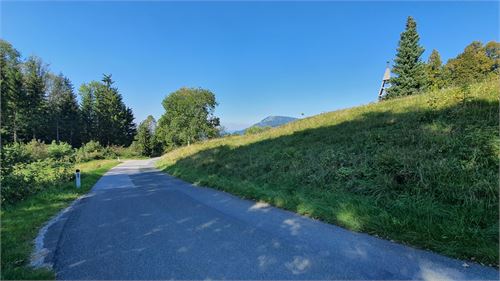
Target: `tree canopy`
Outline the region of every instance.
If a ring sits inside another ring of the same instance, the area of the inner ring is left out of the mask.
[[[209,90],[198,88],[182,88],[167,96],[162,102],[165,112],[158,121],[157,136],[158,140],[162,142],[165,147],[172,147],[190,144],[200,140],[207,139],[219,136],[220,123],[219,119],[214,115],[214,111],[217,104],[214,94]]]

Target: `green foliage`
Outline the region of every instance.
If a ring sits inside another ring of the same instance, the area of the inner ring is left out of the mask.
[[[0,39],[0,79],[1,105],[1,118],[2,124],[0,131],[3,143],[26,142],[33,139],[48,143],[54,140],[58,142],[62,141],[77,147],[83,142],[95,140],[107,145],[129,146],[133,140],[135,133],[134,117],[131,109],[125,106],[117,88],[113,87],[113,82],[110,75],[105,75],[102,82],[92,82],[82,85],[80,92],[82,96],[82,104],[78,105],[71,81],[62,74],[55,75],[50,72],[47,65],[40,58],[32,56],[23,61],[17,50],[9,43]]]
[[[408,17],[405,31],[401,35],[395,61],[394,59],[395,64],[392,70],[397,76],[390,79],[391,86],[388,90],[385,98],[393,98],[399,96],[413,95],[422,91],[426,85],[426,76],[424,63],[421,60],[421,56],[425,50],[419,43],[419,37],[415,20],[411,17]]]
[[[139,125],[134,145],[136,150],[143,156],[149,156],[158,155],[161,151],[155,137],[156,122],[153,116],[150,115]]]
[[[1,155],[1,164],[2,173],[8,172],[16,163],[26,163],[32,161],[32,157],[27,149],[26,150],[26,145],[18,142],[11,144],[2,146]]]
[[[440,55],[438,51],[437,50],[433,50],[426,65],[426,71],[427,77],[428,87],[430,90],[434,90],[441,89],[443,86],[443,67]]]
[[[24,144],[24,148],[30,157],[30,161],[34,161],[41,160],[48,158],[48,156],[47,145],[43,142],[42,141],[33,139],[25,145]]]
[[[54,141],[53,140],[51,144],[47,146],[47,153],[49,158],[52,158],[58,160],[64,160],[62,159],[71,160],[72,163],[73,162],[75,155],[75,151],[71,145],[67,143],[61,142],[59,144]]]
[[[80,196],[88,192],[91,188],[105,172],[118,163],[117,161],[109,160],[100,160],[82,164],[78,164],[70,169],[79,168],[82,172],[82,185],[80,189],[75,189],[73,180],[60,183],[54,182],[49,184],[49,187],[36,194],[30,196],[23,201],[12,204],[2,204],[1,215],[2,226],[1,229],[1,263],[0,280],[47,280],[54,279],[54,272],[47,269],[35,269],[28,266],[29,259],[33,248],[33,240],[37,234],[39,229],[42,225],[59,211],[67,206],[74,200]]]
[[[25,119],[27,101],[23,87],[23,80],[21,70],[20,53],[13,48],[11,44],[3,40],[0,40],[0,82],[1,104],[1,115],[2,125],[0,129],[1,136],[4,143],[9,142],[17,142],[22,135],[25,134],[26,128],[26,124],[21,121]]]
[[[33,140],[27,144],[17,143],[10,144],[2,146],[2,163],[0,179],[2,184],[1,189],[1,202],[13,203],[24,199],[30,195],[45,189],[52,184],[67,180],[73,174],[70,168],[74,163],[74,150],[69,144],[65,143],[58,144],[54,142],[48,146],[42,142]]]
[[[56,160],[48,158],[43,160],[39,160],[35,162],[27,163],[19,163],[13,166],[10,173],[1,175],[2,188],[1,199],[2,203],[13,203],[24,199],[28,196],[57,184],[61,183],[70,179],[73,174],[73,163],[68,161]]]
[[[48,131],[50,132],[47,137],[58,142],[63,141],[67,142],[74,146],[79,145],[80,141],[79,131],[80,125],[80,118],[79,107],[76,98],[76,96],[73,91],[73,87],[70,80],[61,74],[57,75],[59,76],[50,75],[51,85],[48,97],[48,106],[50,109],[48,113]]]
[[[491,70],[497,74],[500,74],[500,43],[493,41],[489,41],[484,47],[487,56],[492,62],[492,68]]]
[[[24,139],[41,139],[43,136],[43,132],[46,128],[44,127],[48,124],[47,113],[48,108],[46,102],[45,95],[47,80],[47,67],[40,58],[32,56],[23,64],[24,91],[26,96],[24,101],[25,109],[24,107],[25,113],[23,121],[29,129],[28,135]]]
[[[247,135],[260,133],[268,130],[272,128],[268,126],[263,127],[257,126],[253,126],[245,130],[244,134]]]
[[[87,161],[94,160],[104,159],[106,154],[103,146],[97,141],[90,141],[84,144],[77,150],[76,157],[77,162],[83,162]]]
[[[156,132],[157,139],[167,148],[186,145],[202,140],[208,139],[219,136],[219,129],[220,123],[219,118],[214,116],[214,111],[217,104],[214,94],[208,90],[199,88],[182,88],[167,96],[163,101],[162,104],[166,112],[163,115],[159,120]]]
[[[492,58],[488,57],[487,53],[481,42],[475,41],[466,47],[463,53],[459,54],[456,58],[449,60],[445,66],[444,71],[445,78],[448,85],[459,86],[465,86],[475,82],[481,81],[485,79],[492,73],[495,68],[495,62],[492,54]]]
[[[461,88],[452,88],[319,115],[301,120],[258,134],[225,137],[174,150],[164,155],[158,164],[169,173],[195,183],[221,189],[244,197],[264,201],[306,215],[343,226],[353,230],[371,233],[459,258],[475,258],[480,262],[498,264],[499,218],[498,178],[500,147],[498,132],[499,85],[497,77],[490,81],[470,86],[469,102],[463,105]]]
[[[131,145],[127,147],[119,146],[109,146],[105,148],[105,152],[104,153],[106,157],[106,158],[110,159],[123,158],[121,159],[132,158],[142,158],[143,155],[137,151],[137,149],[132,145]]]
[[[75,157],[77,162],[85,162],[93,160],[107,159],[126,158],[137,158],[141,156],[141,155],[134,146],[125,147],[121,146],[109,146],[103,147],[99,142],[95,141],[89,141],[76,150],[76,154]]]
[[[82,98],[82,107],[83,139],[85,141],[96,140],[105,145],[130,145],[136,132],[132,110],[123,103],[121,94],[119,94],[118,89],[112,86],[113,82],[110,75],[104,75],[102,82],[93,81],[80,87],[80,94]]]

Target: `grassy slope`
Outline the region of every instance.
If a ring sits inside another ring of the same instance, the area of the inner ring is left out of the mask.
[[[59,211],[69,205],[73,200],[89,191],[90,189],[105,172],[118,163],[118,161],[112,160],[99,160],[76,165],[82,172],[82,188],[78,190],[74,188],[74,183],[70,182],[61,186],[55,186],[42,192],[32,195],[27,199],[14,205],[8,206],[3,206],[1,213],[1,268],[1,280],[13,280],[54,279],[54,272],[44,269],[35,270],[26,266],[33,248],[33,240],[36,236],[40,227]]]
[[[324,114],[305,119],[255,135],[227,137],[181,148],[164,155],[158,165],[169,173],[195,183],[220,189],[248,198],[265,201],[274,205],[345,227],[352,230],[366,232],[442,253],[454,257],[476,260],[488,264],[498,265],[498,177],[499,137],[498,133],[499,87],[497,80],[471,86],[469,95],[464,105],[463,94],[457,88],[387,101]]]

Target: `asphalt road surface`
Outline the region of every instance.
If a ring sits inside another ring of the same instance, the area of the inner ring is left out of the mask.
[[[313,220],[260,203],[241,199],[223,192],[195,186],[160,172],[154,168],[153,160],[135,160],[126,162],[109,171],[96,185],[88,196],[78,201],[48,227],[44,236],[40,239],[44,253],[44,262],[52,264],[58,279],[289,279],[421,279],[425,280],[488,279],[499,279],[499,273],[496,269],[452,259],[345,229]]]

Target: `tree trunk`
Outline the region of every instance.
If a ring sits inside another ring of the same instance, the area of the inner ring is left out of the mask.
[[[17,111],[14,112],[13,129],[13,141],[16,142],[17,142],[17,121],[16,123],[17,119]]]
[[[59,143],[59,120],[57,120],[56,125],[56,141],[58,145]]]

